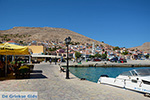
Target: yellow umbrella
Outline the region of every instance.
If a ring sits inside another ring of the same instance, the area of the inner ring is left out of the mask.
[[[7,74],[7,55],[30,55],[30,53],[28,47],[24,46],[20,46],[12,44],[6,43],[2,44],[0,44],[0,55],[6,55],[6,63],[5,70],[5,74]]]

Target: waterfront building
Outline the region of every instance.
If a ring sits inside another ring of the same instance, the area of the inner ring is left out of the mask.
[[[32,45],[34,46],[27,46],[28,48],[32,50],[33,54],[44,54],[44,48],[45,50],[44,46],[38,46]]]

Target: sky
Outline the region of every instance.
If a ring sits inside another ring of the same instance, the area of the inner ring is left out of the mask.
[[[17,26],[34,27],[45,27],[64,28],[78,33],[93,39],[100,41],[104,41],[104,43],[114,46],[125,47],[127,48],[139,46],[146,42],[150,42],[150,0],[0,0],[0,30],[7,30]]]

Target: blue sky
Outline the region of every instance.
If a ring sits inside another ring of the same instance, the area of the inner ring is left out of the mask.
[[[17,26],[36,27],[50,27],[63,28],[68,29],[91,38],[99,41],[103,41],[108,44],[113,46],[126,47],[128,48],[131,47],[139,46],[146,42],[150,42],[150,0],[0,0],[0,30],[5,30],[10,29]]]

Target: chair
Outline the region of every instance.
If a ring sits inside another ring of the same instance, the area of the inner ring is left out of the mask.
[[[30,69],[28,68],[19,68],[19,70],[17,70],[16,74],[16,78],[29,78],[30,76]]]

